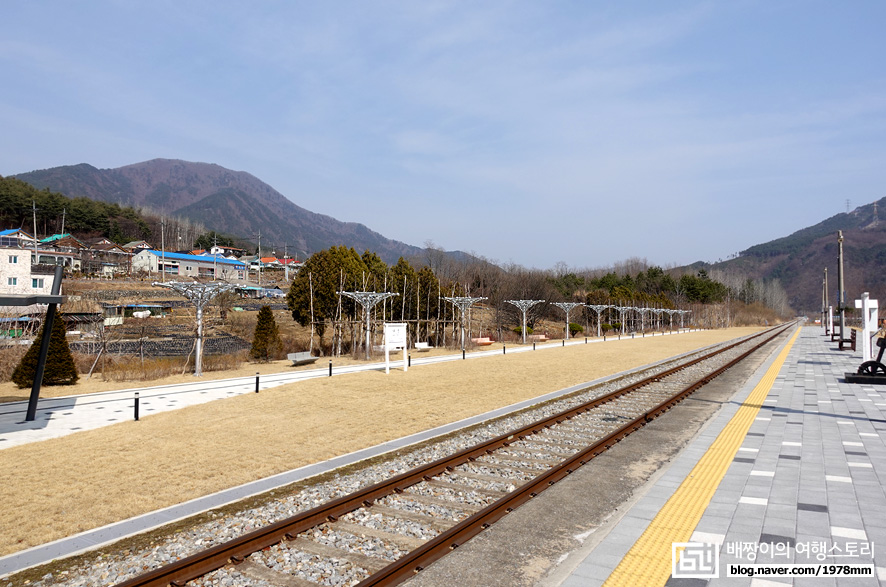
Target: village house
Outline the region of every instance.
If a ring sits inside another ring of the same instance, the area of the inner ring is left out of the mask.
[[[35,240],[33,236],[21,229],[13,229],[11,228],[0,231],[0,246],[6,246],[26,248],[33,250]]]
[[[209,250],[210,254],[220,254],[227,258],[234,258],[238,259],[244,255],[245,251],[242,249],[217,245],[218,246],[214,246]]]
[[[27,295],[33,294],[50,295],[54,271],[54,267],[34,266],[32,262],[32,252],[18,247],[0,247],[0,273],[3,277],[0,283],[0,294]]]
[[[129,273],[131,255],[120,246],[105,238],[101,238],[89,243],[89,248],[83,252],[82,261],[82,271],[86,274],[110,278],[116,275]]]
[[[128,252],[135,254],[142,250],[146,250],[153,249],[153,246],[143,240],[133,241],[122,245],[122,248]]]
[[[51,295],[55,269],[51,266],[32,264],[32,251],[15,246],[0,246],[0,296],[37,295]],[[41,313],[46,309],[45,305],[33,304],[28,306],[0,306],[0,337],[18,337],[29,328],[33,328],[35,323],[33,316]]]
[[[132,256],[132,269],[134,273],[141,272],[151,274],[157,274],[161,272],[161,265],[165,267],[164,275],[169,276],[205,277],[228,280],[232,279],[241,280],[246,278],[247,267],[245,263],[228,259],[221,256],[194,255],[145,249]]]

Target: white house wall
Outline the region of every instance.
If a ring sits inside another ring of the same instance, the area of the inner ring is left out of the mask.
[[[0,251],[0,295],[51,295],[54,274],[31,274],[31,252],[18,248],[8,248],[2,247]],[[41,311],[44,306],[32,305],[30,306],[8,307],[0,308],[0,313],[19,315]],[[38,286],[34,287],[34,279],[38,280]]]

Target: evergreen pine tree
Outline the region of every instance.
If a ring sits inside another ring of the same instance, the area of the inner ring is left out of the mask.
[[[282,345],[277,324],[269,306],[265,305],[259,310],[256,326],[254,333],[253,345],[250,351],[250,357],[256,360],[264,362],[271,360],[280,349]]]
[[[74,360],[65,337],[65,324],[61,314],[56,314],[53,323],[42,385],[66,385],[76,383],[79,378]],[[12,380],[21,388],[32,387],[35,378],[43,333],[45,326],[45,322],[39,334],[13,373]]]

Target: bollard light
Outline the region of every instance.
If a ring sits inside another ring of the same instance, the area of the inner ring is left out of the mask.
[[[135,392],[134,411],[134,419],[135,421],[139,421],[139,392]]]
[[[329,377],[333,376],[332,375],[332,371],[333,367],[332,364],[332,360],[330,360],[329,363]]]
[[[255,392],[256,394],[259,393],[259,372],[256,372],[255,387]]]

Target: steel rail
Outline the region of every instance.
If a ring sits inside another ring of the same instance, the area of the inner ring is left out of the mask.
[[[593,400],[563,411],[450,455],[300,513],[120,583],[116,587],[182,587],[188,582],[228,564],[242,562],[250,554],[286,540],[294,539],[298,534],[325,522],[335,521],[339,517],[362,507],[371,507],[374,500],[395,493],[402,493],[407,487],[426,480],[509,444],[581,414],[675,373],[775,330],[779,331],[746,353],[741,358],[778,336],[786,327],[777,327],[752,336],[646,378]],[[487,510],[482,510],[401,558],[404,564],[411,564],[414,556],[423,557],[433,555],[425,564],[440,557],[429,545],[452,539],[450,534]],[[552,475],[574,461],[574,456],[542,475]],[[709,375],[693,384],[693,390],[713,378]],[[361,584],[397,565],[397,561],[368,578]],[[508,495],[523,495],[524,485]],[[648,412],[639,418],[649,422]],[[497,502],[487,507],[498,511]],[[389,581],[365,584],[394,584]],[[618,430],[632,427],[632,421]],[[718,369],[718,374],[729,367]],[[608,436],[604,441],[613,442]]]
[[[412,577],[428,565],[449,553],[521,505],[525,503],[607,450],[613,445],[669,410],[697,390],[781,334],[781,330],[770,337],[724,365],[687,386],[681,391],[587,447],[517,488],[506,496],[466,519],[358,583],[356,587],[375,587],[396,585]]]

